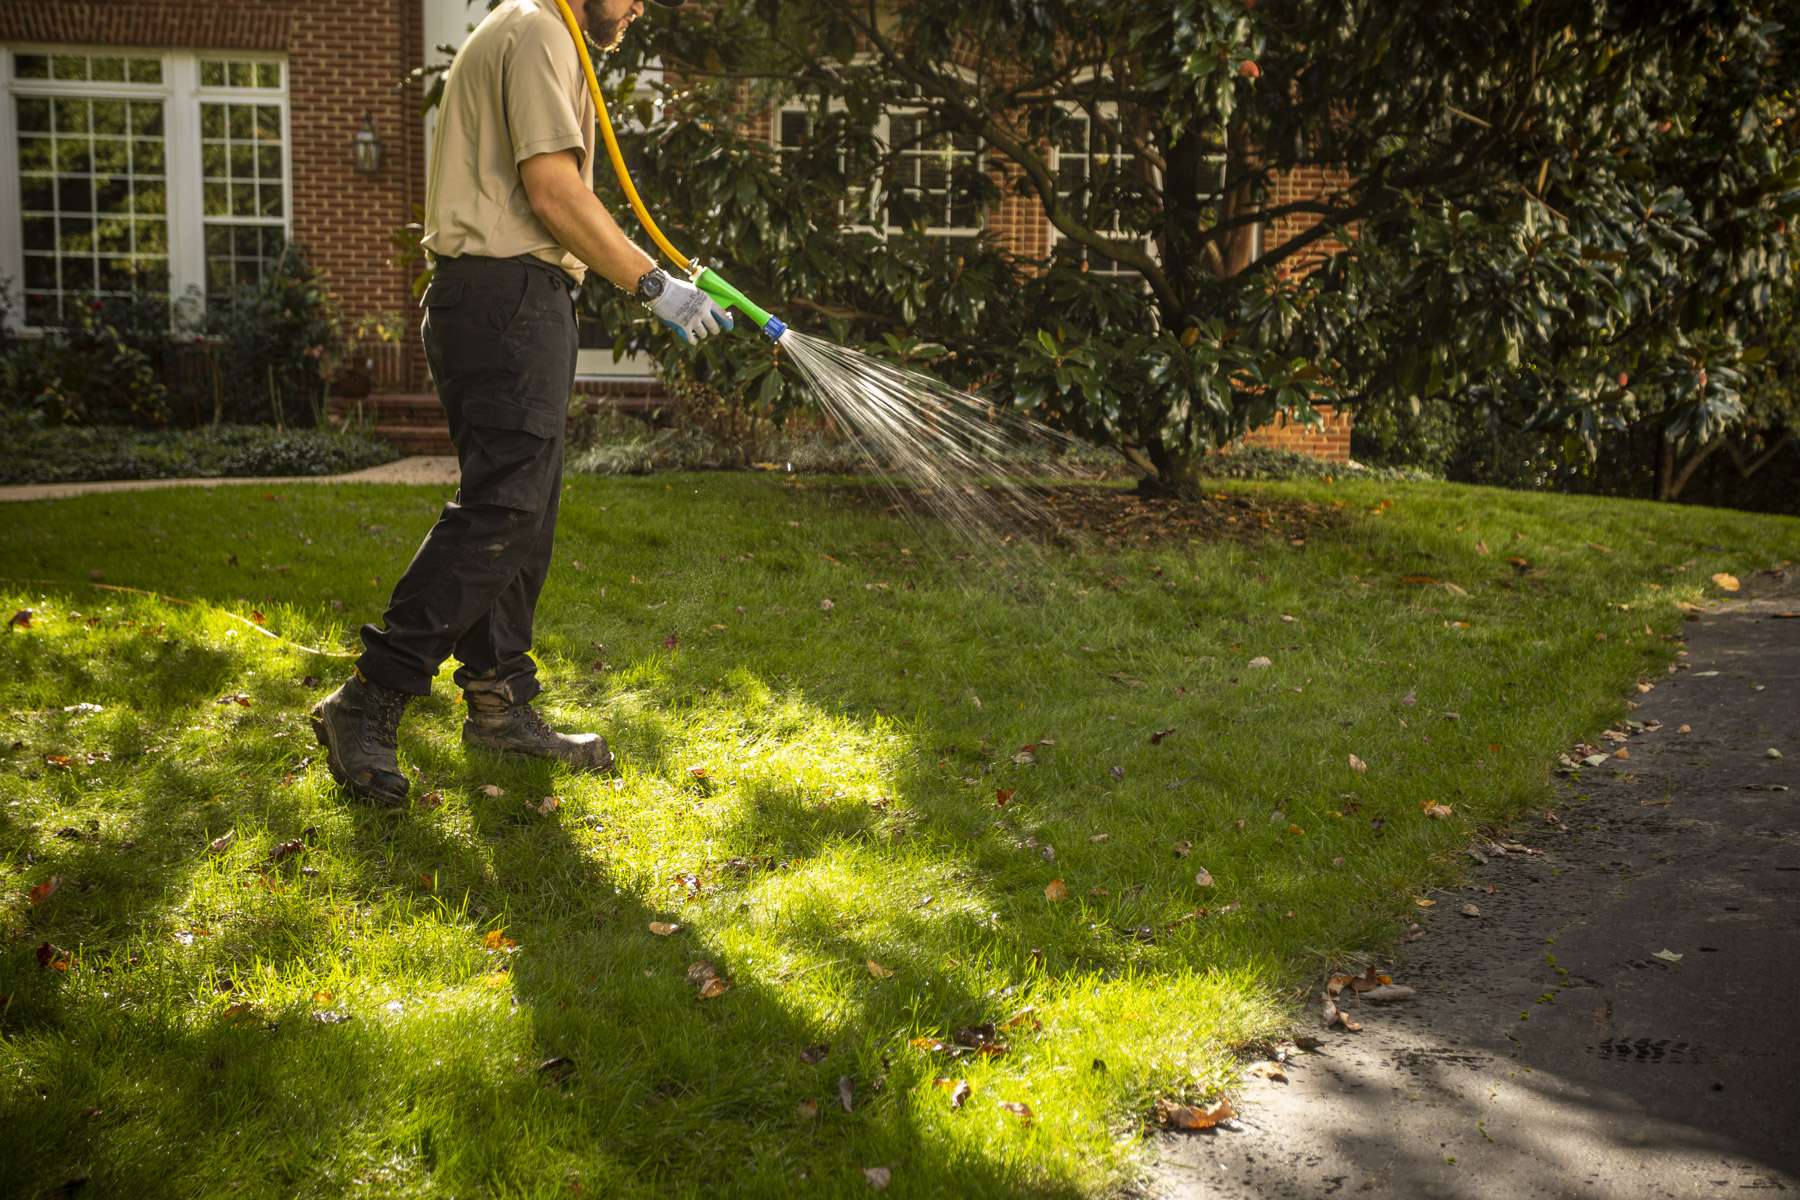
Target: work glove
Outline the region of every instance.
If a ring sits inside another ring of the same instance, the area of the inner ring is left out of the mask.
[[[730,331],[733,327],[732,317],[716,304],[709,295],[691,283],[669,276],[659,297],[649,303],[650,310],[688,344],[694,343],[721,331]]]

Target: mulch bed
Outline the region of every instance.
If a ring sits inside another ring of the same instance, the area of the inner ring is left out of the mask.
[[[1111,547],[1144,547],[1196,541],[1260,543],[1272,538],[1303,546],[1308,537],[1344,523],[1346,506],[1221,492],[1194,499],[1145,498],[1128,491],[1079,485],[1029,489],[1030,506],[1043,514],[1039,520],[1021,523],[1013,512],[1020,494],[996,501],[995,512],[1011,516],[992,531],[1002,538],[1023,535],[1034,539],[1099,542]],[[908,489],[889,489],[878,484],[813,486],[796,483],[797,490],[816,490],[846,501],[914,519],[935,520],[936,514],[925,493]],[[988,488],[990,496],[1003,497],[1001,489]]]

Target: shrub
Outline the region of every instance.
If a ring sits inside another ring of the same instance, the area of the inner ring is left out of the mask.
[[[0,423],[0,433],[10,450],[0,462],[0,484],[21,484],[101,480],[338,474],[384,463],[398,456],[386,443],[357,435],[319,430],[279,431],[268,427],[227,425],[188,431],[145,431],[115,426],[45,427],[15,418]]]
[[[22,414],[40,425],[124,423],[151,428],[168,423],[170,396],[162,381],[163,365],[170,348],[167,303],[147,297],[110,297],[73,305],[74,316],[64,329],[40,338],[14,339],[0,350],[0,407],[10,414]]]
[[[213,421],[266,422],[278,425],[323,426],[327,356],[340,339],[339,312],[300,245],[290,243],[258,284],[239,286],[209,307],[204,324],[205,332],[219,341],[214,351],[220,370],[214,396]]]

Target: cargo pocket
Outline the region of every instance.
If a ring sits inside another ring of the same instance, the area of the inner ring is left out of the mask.
[[[498,398],[484,398],[465,401],[452,428],[457,433],[461,472],[461,501],[464,505],[497,507],[526,512],[544,512],[559,478],[565,415]]]

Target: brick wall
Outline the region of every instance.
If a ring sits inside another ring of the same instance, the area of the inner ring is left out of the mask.
[[[47,3],[43,0],[0,0],[0,40],[169,48],[286,52],[289,66],[293,238],[308,250],[349,319],[372,313],[402,311],[416,317],[406,269],[392,263],[391,234],[412,219],[413,207],[423,203],[423,124],[418,115],[419,86],[403,82],[408,71],[424,62],[422,20],[417,0],[159,0],[91,0],[87,3]],[[366,178],[354,172],[351,145],[367,112],[384,146],[380,174]],[[423,361],[413,352],[403,373],[407,386],[424,385]]]

